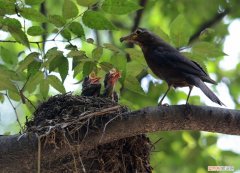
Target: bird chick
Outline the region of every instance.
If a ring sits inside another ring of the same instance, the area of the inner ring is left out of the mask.
[[[85,77],[82,84],[82,91],[81,95],[84,96],[94,96],[98,97],[100,95],[100,91],[101,87],[100,80],[102,78],[95,76],[97,75],[93,72],[88,75],[90,76]]]
[[[204,82],[216,84],[203,69],[199,64],[194,61],[190,60],[183,55],[176,49],[164,41],[159,37],[143,28],[139,28],[129,35],[121,38],[120,39],[121,42],[125,41],[130,42],[136,44],[140,46],[143,52],[146,61],[148,65],[155,75],[161,79],[166,81],[168,85],[168,89],[163,96],[159,104],[162,105],[162,102],[169,91],[171,87],[177,88],[178,87],[189,87],[189,91],[186,102],[187,105],[193,86],[200,88],[207,97],[214,102],[220,105],[224,105],[216,95],[208,88]]]
[[[121,76],[121,73],[114,68],[113,68],[105,75],[104,84],[104,88],[103,97],[108,97],[112,99],[113,101],[118,102],[118,96],[116,92],[114,91],[115,85],[118,80]]]

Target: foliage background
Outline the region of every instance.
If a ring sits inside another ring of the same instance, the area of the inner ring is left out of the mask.
[[[165,83],[156,79],[147,66],[140,49],[131,45],[124,45],[119,42],[120,37],[128,34],[139,25],[152,31],[171,44],[181,50],[184,55],[196,61],[209,71],[211,76],[224,87],[228,86],[230,96],[236,109],[240,107],[239,100],[240,91],[239,86],[240,79],[239,75],[240,62],[236,64],[234,69],[227,70],[219,67],[219,63],[225,58],[230,62],[231,58],[222,51],[225,39],[228,34],[228,26],[239,18],[240,14],[238,0],[194,0],[190,1],[184,0],[163,0],[159,1],[155,0],[52,0],[0,0],[0,96],[1,106],[0,133],[5,134],[13,134],[21,131],[19,124],[23,127],[25,121],[30,118],[37,105],[52,95],[72,90],[76,95],[81,92],[81,80],[93,70],[102,78],[110,68],[115,67],[122,71],[122,77],[117,85],[116,90],[121,95],[120,103],[129,106],[133,111],[147,106],[156,106],[160,96],[168,89]],[[181,131],[183,132],[160,132],[149,135],[153,142],[163,138],[156,144],[152,154],[151,162],[155,172],[189,172],[206,173],[208,165],[227,165],[234,166],[235,170],[240,169],[238,154],[231,151],[220,150],[216,144],[218,138],[217,134],[197,132]],[[170,91],[167,101],[171,104],[183,103],[187,96],[185,90]],[[190,99],[190,103],[198,105],[206,103],[201,92],[200,95],[193,95]],[[218,94],[216,87],[212,86],[213,90]],[[227,105],[225,98],[220,99]]]

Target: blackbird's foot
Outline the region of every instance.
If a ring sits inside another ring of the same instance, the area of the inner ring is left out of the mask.
[[[192,111],[191,106],[189,103],[186,103],[185,106],[186,107],[185,112],[186,118],[189,119],[191,118]]]

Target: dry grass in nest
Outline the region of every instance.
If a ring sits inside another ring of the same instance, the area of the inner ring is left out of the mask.
[[[129,111],[126,107],[117,104],[109,99],[97,97],[92,97],[74,96],[70,93],[62,95],[56,95],[40,105],[35,112],[32,120],[26,123],[26,132],[32,132],[41,137],[42,148],[51,146],[50,147],[55,150],[60,149],[63,147],[69,147],[69,154],[57,158],[53,163],[45,163],[41,162],[41,167],[43,167],[45,172],[66,172],[101,173],[121,173],[142,172],[147,173],[151,172],[151,167],[149,163],[149,156],[151,144],[148,138],[144,135],[139,135],[123,139],[106,144],[97,146],[97,147],[88,151],[75,151],[74,147],[70,146],[74,143],[79,144],[89,134],[98,132],[104,128],[107,128],[106,124],[122,118],[122,114]]]

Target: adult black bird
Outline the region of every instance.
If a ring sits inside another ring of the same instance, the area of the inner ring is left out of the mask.
[[[162,40],[161,38],[145,29],[139,28],[129,35],[121,38],[120,39],[121,42],[125,41],[130,42],[136,44],[140,46],[143,52],[145,58],[148,65],[155,75],[156,75],[161,79],[165,80],[168,84],[168,88],[166,92],[160,101],[160,106],[163,100],[169,91],[171,87],[189,87],[189,92],[187,97],[186,104],[188,103],[189,97],[191,93],[193,86],[200,88],[207,97],[214,102],[220,105],[224,105],[216,95],[208,88],[204,82],[215,84],[217,83],[210,78],[206,72],[202,69],[200,65],[195,62],[188,59],[184,56],[176,49]]]
[[[115,85],[118,80],[121,76],[121,73],[117,70],[114,68],[113,68],[105,75],[104,84],[104,88],[105,88],[103,93],[103,97],[108,97],[112,99],[113,101],[118,102],[118,96],[116,92],[114,91]]]
[[[99,81],[100,81],[101,78],[96,76],[97,75],[93,72],[88,75],[90,76],[85,77],[82,84],[82,91],[81,95],[84,96],[94,96],[98,97],[100,94],[101,85]]]

